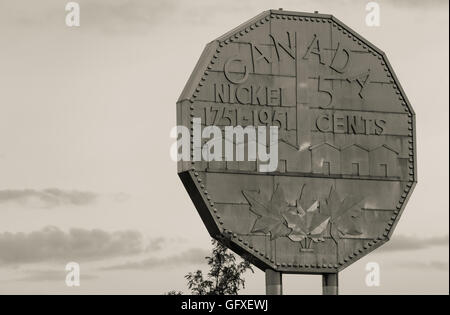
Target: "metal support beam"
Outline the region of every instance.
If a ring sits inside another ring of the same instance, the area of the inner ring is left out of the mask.
[[[266,295],[282,295],[282,273],[280,272],[275,271],[271,269],[266,269],[265,273],[266,287]]]
[[[338,273],[331,273],[329,274],[324,274],[322,275],[322,279],[323,295],[338,295]]]

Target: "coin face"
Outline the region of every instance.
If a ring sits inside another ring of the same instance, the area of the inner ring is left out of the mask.
[[[210,233],[262,269],[270,268],[287,273],[323,273],[339,271],[389,240],[416,182],[415,121],[414,113],[384,53],[334,17],[328,15],[281,11],[266,11],[207,45],[177,104],[177,122],[191,131],[190,160],[179,161],[178,173]]]

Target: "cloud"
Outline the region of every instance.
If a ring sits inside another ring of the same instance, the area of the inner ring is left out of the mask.
[[[155,257],[151,257],[140,261],[130,262],[125,263],[102,268],[102,270],[147,270],[162,267],[171,267],[184,265],[197,264],[201,264],[205,263],[205,257],[210,255],[210,251],[196,248],[192,248],[181,253],[177,255],[174,255],[162,258]]]
[[[180,6],[182,2],[174,0],[154,0],[150,1],[124,0],[77,0],[80,7],[80,18],[82,30],[98,29],[120,31],[129,30],[135,26],[146,27],[152,26],[172,16]],[[11,26],[12,25],[27,27],[54,27],[63,29],[67,27],[64,25],[65,17],[69,12],[64,10],[67,2],[63,2],[56,0],[42,0],[38,2],[31,2],[23,0],[17,0],[15,1],[10,1],[6,4],[0,3],[0,24]]]
[[[380,5],[388,4],[396,6],[396,5],[400,6],[409,7],[433,7],[448,6],[448,0],[429,0],[425,1],[421,0],[396,0],[392,1],[381,1]]]
[[[119,203],[123,203],[128,201],[132,198],[131,197],[130,195],[126,193],[120,192],[121,193],[116,193],[112,194],[112,200],[115,202]]]
[[[142,235],[137,231],[130,230],[126,231],[107,232],[102,230],[96,229],[91,230],[83,229],[72,229],[68,232],[64,232],[56,227],[47,227],[41,230],[28,233],[0,233],[0,265],[13,265],[46,261],[72,261],[101,260],[107,258],[131,255],[141,253],[145,248]]]
[[[146,244],[145,252],[155,252],[171,246],[171,244],[178,244],[185,243],[186,241],[187,240],[181,237],[172,237],[168,238],[162,237],[156,237],[158,238],[151,239],[149,240],[147,246]]]
[[[11,202],[34,207],[43,208],[51,208],[62,205],[83,206],[94,203],[98,197],[98,195],[92,192],[72,190],[63,190],[55,188],[48,188],[50,189],[38,190],[31,189],[17,190],[0,190],[0,204]]]
[[[145,252],[152,252],[161,250],[163,247],[163,245],[166,241],[166,239],[161,237],[158,238],[150,240],[148,246],[147,244]]]
[[[173,0],[134,1],[112,0],[104,1],[80,0],[80,6],[87,15],[91,22],[95,21],[99,23],[104,22],[127,23],[138,24],[140,23],[151,24],[167,17],[170,13],[176,11],[180,6],[180,2]]]
[[[64,282],[66,278],[67,271],[61,270],[25,270],[22,272],[26,275],[15,280],[20,281],[29,281],[36,282],[49,281],[53,281]],[[98,278],[97,276],[81,273],[80,276],[80,281],[86,280],[90,280]]]
[[[250,12],[249,16],[258,14],[265,8],[273,8],[273,1],[265,0],[253,0],[249,1],[231,0],[227,1],[213,0],[200,0],[192,1],[170,0],[77,0],[80,6],[80,15],[81,25],[78,29],[83,32],[100,30],[104,34],[126,34],[154,32],[155,27],[163,28],[208,24],[217,19],[221,20],[224,15],[232,17],[234,12]],[[0,31],[16,27],[30,29],[41,29],[67,31],[68,29],[64,23],[66,14],[65,7],[66,2],[55,0],[46,0],[34,1],[17,0],[0,2]],[[448,6],[448,0],[381,0],[380,3],[382,15],[386,6],[402,8],[423,8],[440,9],[444,6]],[[360,0],[319,1],[305,0],[302,7],[313,8],[345,7],[354,8],[361,5]],[[299,4],[294,0],[284,0],[279,3],[282,7],[295,9]]]
[[[449,235],[438,237],[420,238],[413,236],[404,236],[400,235],[392,238],[392,240],[382,247],[381,246],[380,251],[398,251],[419,250],[437,246],[447,246],[448,248],[449,242]]]
[[[412,262],[401,262],[397,264],[396,263],[396,267],[410,269],[428,270],[445,271],[449,272],[449,262],[442,261],[438,261],[422,262],[410,261]]]

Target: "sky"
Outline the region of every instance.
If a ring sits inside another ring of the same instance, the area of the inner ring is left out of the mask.
[[[270,8],[332,14],[386,52],[417,115],[418,183],[390,243],[350,266],[340,274],[340,293],[345,294],[448,294],[449,151],[448,38],[448,1],[380,0],[381,24],[378,28],[365,26],[366,0],[303,1],[233,0],[139,0],[80,0],[81,26],[69,28],[65,24],[65,1],[51,0],[31,1],[17,0],[0,0],[0,294],[113,294],[162,294],[170,290],[187,291],[184,275],[197,269],[207,270],[204,258],[211,251],[210,238],[176,173],[176,163],[170,159],[170,130],[176,124],[175,103],[206,44],[259,13]],[[320,276],[283,275],[284,293],[289,294],[317,294],[321,292]],[[242,294],[264,294],[264,273],[256,270],[245,275],[247,285]],[[81,265],[81,287],[67,287],[65,265],[73,260]],[[365,283],[367,262],[378,262],[381,268],[380,287],[368,287]]]

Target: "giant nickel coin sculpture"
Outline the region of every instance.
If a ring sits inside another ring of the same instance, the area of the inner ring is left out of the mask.
[[[335,274],[388,241],[404,209],[416,182],[415,114],[384,52],[331,15],[271,10],[259,15],[209,43],[206,47],[177,103],[177,124],[189,128],[189,157],[178,162],[178,173],[210,234],[263,270],[271,270],[282,273]],[[255,129],[241,137],[211,139],[220,132],[246,130],[250,126]],[[267,161],[268,152],[277,161]],[[266,146],[253,137],[266,140]],[[270,127],[276,127],[277,134],[272,133]],[[239,156],[240,148],[246,153]]]

